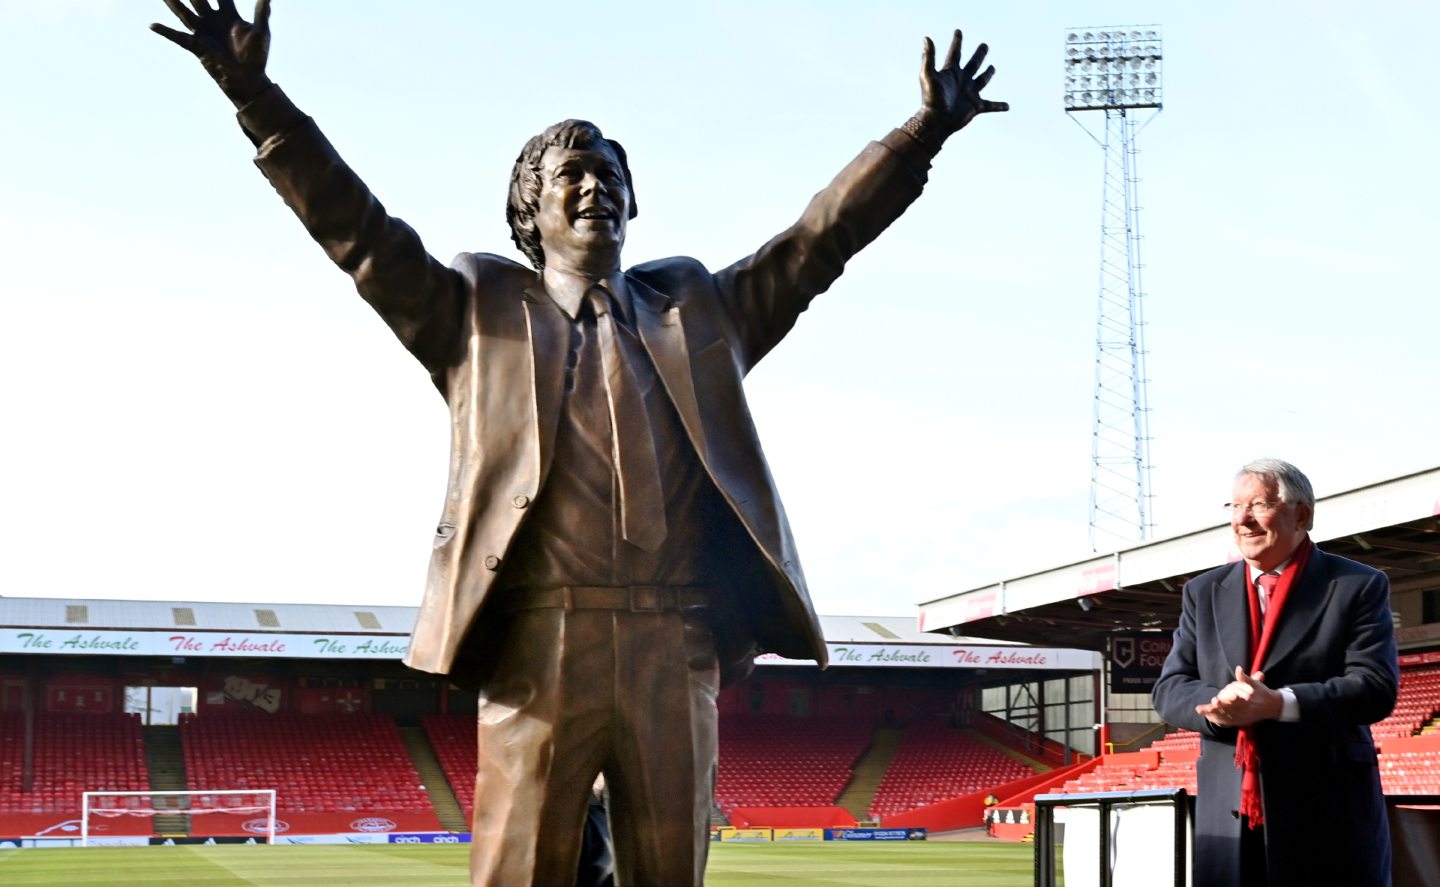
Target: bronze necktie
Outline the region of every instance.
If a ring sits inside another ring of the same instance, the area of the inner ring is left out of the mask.
[[[656,551],[666,536],[665,504],[651,428],[643,397],[630,366],[624,358],[614,321],[610,292],[597,284],[585,293],[595,315],[605,388],[611,423],[611,459],[619,483],[622,538],[646,551]]]

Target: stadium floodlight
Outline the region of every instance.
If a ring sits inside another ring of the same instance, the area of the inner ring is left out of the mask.
[[[1162,65],[1161,34],[1156,26],[1131,29],[1116,28],[1072,30],[1067,33],[1065,55],[1065,84],[1064,103],[1067,111],[1162,108]]]
[[[1161,36],[1158,26],[1074,28],[1066,32],[1064,48],[1065,80],[1064,105],[1066,113],[1102,148],[1101,250],[1097,310],[1090,522],[1091,547],[1098,552],[1103,543],[1129,544],[1147,539],[1155,528],[1150,507],[1148,405],[1140,251],[1140,214],[1136,110],[1160,111],[1163,97]],[[1104,138],[1094,132],[1073,111],[1104,111]]]

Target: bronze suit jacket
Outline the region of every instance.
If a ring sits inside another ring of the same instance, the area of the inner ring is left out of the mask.
[[[484,642],[483,607],[530,505],[543,494],[561,402],[568,331],[557,312],[536,310],[550,299],[537,272],[496,255],[463,253],[448,267],[429,256],[413,229],[391,217],[305,116],[275,87],[239,111],[239,121],[258,149],[256,163],[311,233],[427,370],[451,410],[452,443],[448,489],[434,544],[426,591],[406,663],[415,668],[463,679],[464,665]],[[801,312],[840,275],[847,260],[888,226],[921,193],[930,157],[914,140],[898,129],[869,146],[812,200],[798,221],[755,253],[714,274],[690,258],[669,258],[632,268],[626,276],[636,307],[638,331],[702,465],[755,542],[755,569],[734,579],[730,605],[750,639],[716,637],[719,648],[753,640],[759,649],[826,664],[827,654],[787,521],[746,403],[742,378],[791,328]]]

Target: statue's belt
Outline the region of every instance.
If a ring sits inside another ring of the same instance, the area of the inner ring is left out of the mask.
[[[715,589],[703,586],[568,586],[541,590],[519,589],[506,592],[500,608],[505,612],[515,612],[532,609],[555,608],[567,610],[606,610],[640,612],[668,612],[709,607],[715,595]]]

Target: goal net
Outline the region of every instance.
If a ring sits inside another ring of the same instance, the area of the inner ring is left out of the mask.
[[[167,826],[187,833],[198,830],[210,834],[223,830],[208,827],[207,817],[233,823],[242,832],[264,837],[267,843],[274,843],[276,824],[276,791],[272,789],[248,790],[160,791],[85,791],[82,797],[81,846],[88,846],[94,824],[132,817],[148,818],[158,826],[167,820],[156,822],[155,817],[177,817]],[[158,833],[159,827],[151,826]]]

